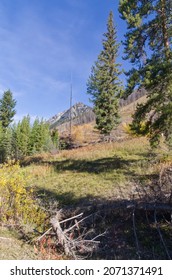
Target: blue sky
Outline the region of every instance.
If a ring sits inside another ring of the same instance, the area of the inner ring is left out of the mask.
[[[0,0],[0,97],[5,90],[10,89],[17,101],[16,109],[17,113],[15,119],[18,120],[28,114],[33,118],[37,116],[47,119],[52,116],[68,108],[69,106],[70,84],[71,74],[72,72],[73,96],[73,103],[81,102],[89,105],[89,97],[86,93],[86,85],[90,72],[92,66],[102,48],[102,42],[103,34],[106,30],[107,19],[111,9],[113,12],[118,31],[118,40],[121,41],[126,30],[125,23],[120,19],[118,11],[118,0]],[[122,55],[122,46],[120,49],[120,58]],[[128,63],[124,62],[127,68]],[[120,63],[123,60],[119,58]]]

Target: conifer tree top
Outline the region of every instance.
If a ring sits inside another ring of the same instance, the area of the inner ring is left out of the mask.
[[[9,126],[9,125],[13,120],[13,118],[16,113],[15,107],[16,105],[16,101],[17,100],[13,99],[13,95],[11,91],[9,90],[5,92],[4,93],[1,99],[0,100],[0,121],[2,122],[2,126],[5,128]]]

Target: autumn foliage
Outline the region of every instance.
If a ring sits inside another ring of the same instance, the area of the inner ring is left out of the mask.
[[[27,187],[27,179],[25,175],[22,171],[18,163],[14,165],[13,161],[6,164],[0,165],[0,224],[7,224],[13,226],[24,227],[28,226],[32,232],[34,228],[40,229],[45,223],[46,214],[43,210],[39,205],[37,200],[34,199],[33,189]]]

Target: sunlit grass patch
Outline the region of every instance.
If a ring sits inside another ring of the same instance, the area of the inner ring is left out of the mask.
[[[156,173],[157,170],[156,165],[152,165],[149,160],[149,153],[151,153],[148,142],[146,138],[134,138],[118,143],[103,143],[66,151],[62,151],[57,155],[49,158],[49,161],[30,165],[23,169],[29,174],[31,178],[29,183],[40,193],[44,193],[44,196],[55,197],[60,203],[69,204],[78,203],[84,199],[112,199],[116,197],[119,197],[121,192],[128,197],[131,191],[132,185],[140,180],[143,182],[150,180],[149,175]]]

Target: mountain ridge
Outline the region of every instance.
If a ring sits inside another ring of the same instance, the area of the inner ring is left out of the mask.
[[[59,113],[48,120],[48,122],[50,125],[50,129],[56,128],[62,125],[62,124],[70,122],[70,118],[71,119],[73,124],[81,124],[90,122],[95,120],[95,115],[92,108],[90,106],[86,105],[81,102],[78,102],[72,106],[70,110],[70,108],[64,111]]]
[[[76,102],[72,107],[57,114],[52,117],[47,121],[50,125],[50,129],[55,129],[57,128],[63,131],[64,130],[68,127],[70,126],[70,121],[72,121],[72,125],[79,125],[88,123],[94,121],[96,117],[92,107],[86,105],[81,102]],[[146,95],[146,91],[144,89],[140,89],[135,91],[125,99],[124,98],[120,98],[119,103],[119,107],[122,108],[136,101],[141,98],[141,97]]]

